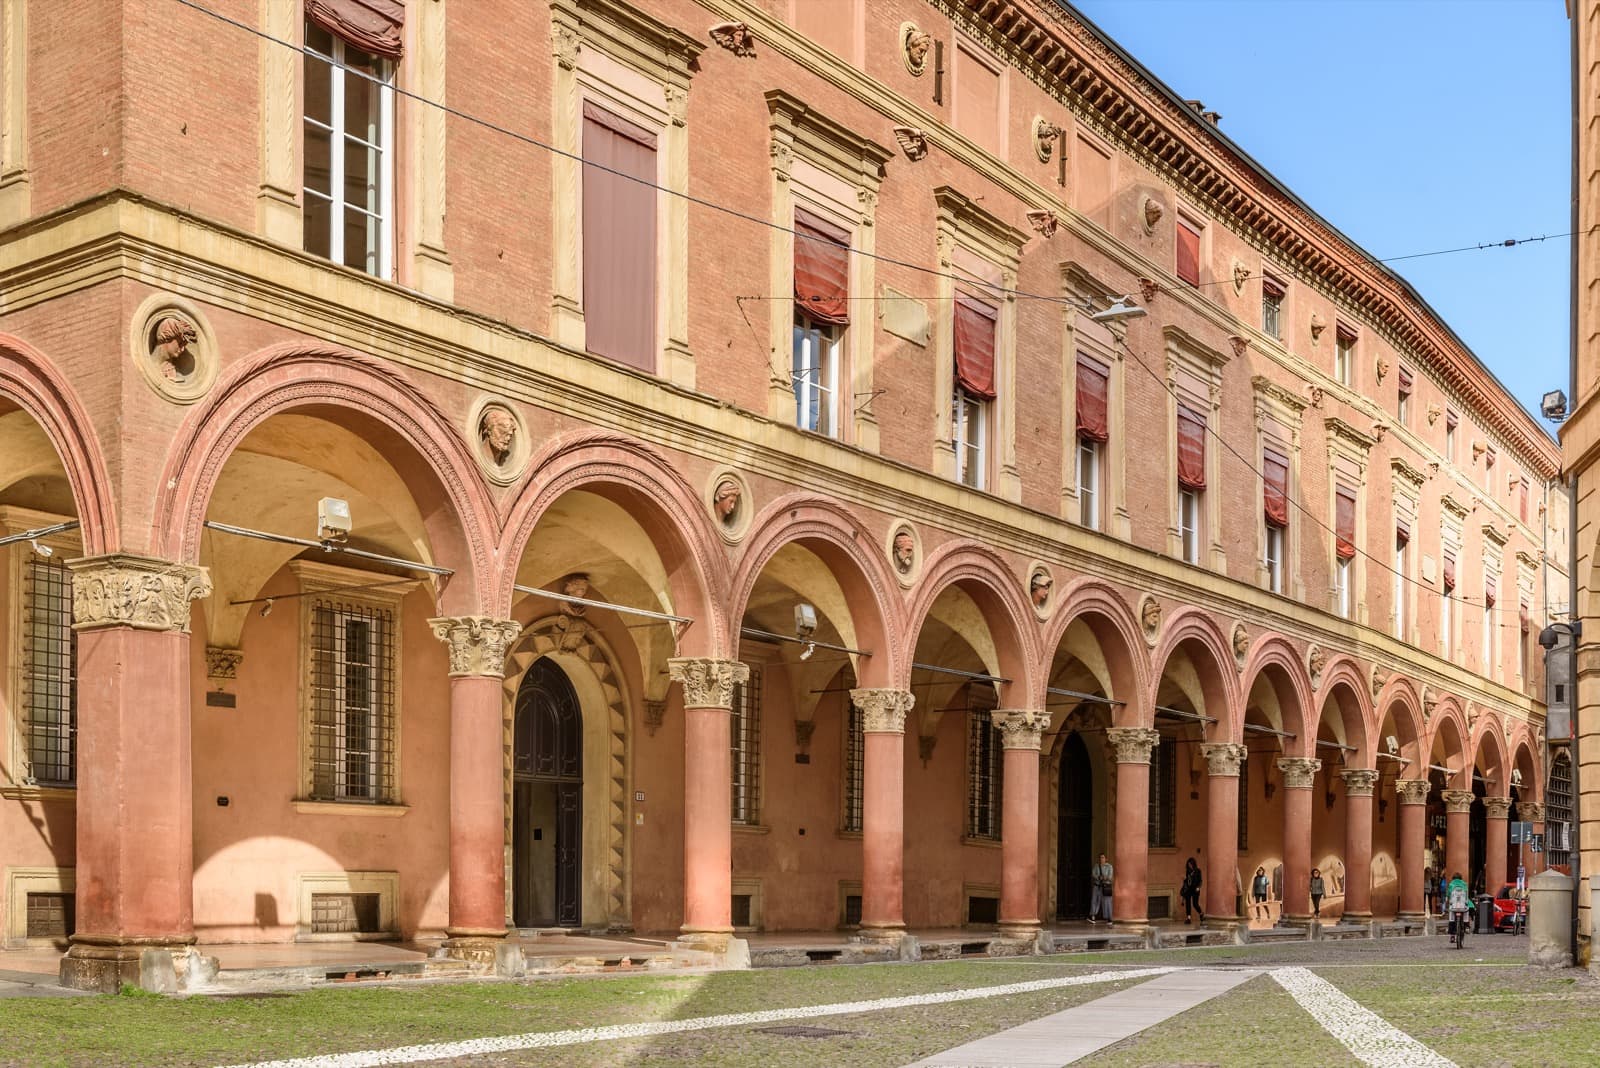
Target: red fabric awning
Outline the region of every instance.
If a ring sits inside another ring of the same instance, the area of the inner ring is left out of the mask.
[[[1262,280],[1263,294],[1265,298],[1282,298],[1285,293],[1285,287],[1282,282],[1268,275],[1264,275]]]
[[[1398,389],[1401,394],[1409,395],[1413,391],[1414,379],[1412,371],[1404,367],[1400,367],[1398,375]]]
[[[1080,354],[1076,367],[1076,411],[1077,433],[1080,438],[1097,442],[1106,442],[1109,436],[1108,417],[1108,370],[1097,361]]]
[[[1357,340],[1358,336],[1355,330],[1341,322],[1336,325],[1336,337],[1339,342],[1348,345],[1354,344]]]
[[[1485,607],[1492,609],[1495,607],[1497,598],[1497,580],[1492,576],[1486,576],[1485,581],[1485,588],[1484,603]]]
[[[1264,496],[1264,509],[1265,521],[1272,526],[1282,528],[1288,526],[1288,461],[1283,455],[1271,450],[1265,450],[1263,454]]]
[[[1409,543],[1410,533],[1409,519],[1403,517],[1397,517],[1396,526],[1396,543],[1398,548],[1403,548]]]
[[[1206,422],[1204,416],[1186,406],[1179,404],[1177,416],[1177,447],[1178,467],[1177,476],[1180,487],[1190,490],[1199,491],[1206,489],[1205,458],[1205,448]]]
[[[953,319],[955,373],[958,385],[967,393],[980,399],[989,400],[995,398],[994,367],[997,310],[967,296],[958,296],[955,302]]]
[[[404,0],[305,0],[305,15],[308,20],[346,42],[372,54],[396,60],[403,56]]]
[[[1459,423],[1459,418],[1457,414],[1454,410],[1447,410],[1446,415],[1446,425],[1448,430],[1452,430],[1456,429]]]
[[[1526,604],[1519,605],[1519,622],[1521,634],[1525,635],[1529,633],[1531,628],[1531,623],[1529,609]]]
[[[1456,563],[1454,555],[1450,553],[1445,553],[1443,559],[1443,588],[1446,595],[1454,591],[1456,584],[1455,567]]]
[[[1191,285],[1199,286],[1200,277],[1200,232],[1180,218],[1176,227],[1176,274],[1179,279]]]
[[[1356,502],[1354,492],[1341,487],[1336,492],[1336,555],[1341,560],[1351,560],[1356,554],[1355,540]]]
[[[849,324],[849,236],[844,231],[802,210],[795,210],[794,264],[794,294],[797,310],[815,322],[842,326]]]

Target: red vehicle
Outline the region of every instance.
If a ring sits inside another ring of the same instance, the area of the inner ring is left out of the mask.
[[[1500,888],[1493,901],[1494,927],[1495,931],[1509,931],[1513,929],[1520,901],[1515,896],[1517,887],[1513,884],[1506,884]]]

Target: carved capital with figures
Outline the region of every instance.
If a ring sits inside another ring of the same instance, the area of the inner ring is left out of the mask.
[[[72,573],[73,625],[75,630],[120,626],[146,630],[188,632],[190,623],[190,601],[211,595],[212,588],[207,568],[124,554],[111,554],[68,561]]]
[[[1149,764],[1151,751],[1160,739],[1159,731],[1151,728],[1113,728],[1106,729],[1106,737],[1113,750],[1116,763]]]
[[[1049,727],[1050,717],[1047,711],[1040,710],[994,710],[991,714],[993,724],[1001,733],[1003,749],[1024,749],[1036,751],[1040,749],[1043,732]]]
[[[505,658],[510,646],[522,629],[516,621],[474,616],[433,618],[428,621],[435,637],[448,645],[450,677],[486,676],[503,677]]]
[[[914,694],[907,690],[866,688],[850,690],[850,695],[853,705],[862,712],[862,728],[864,733],[904,733],[905,720],[914,705]]]
[[[732,709],[734,685],[749,681],[749,667],[739,661],[710,658],[670,658],[668,662],[669,677],[683,686],[683,702],[685,708],[717,708],[728,710]]]

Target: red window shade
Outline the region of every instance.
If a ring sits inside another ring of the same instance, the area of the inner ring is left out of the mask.
[[[1179,279],[1191,285],[1198,286],[1200,281],[1200,231],[1184,220],[1180,219],[1176,227],[1176,273]]]
[[[1410,533],[1409,519],[1402,517],[1397,517],[1396,526],[1396,542],[1397,548],[1403,548],[1409,543]]]
[[[1519,517],[1524,524],[1528,521],[1529,499],[1529,481],[1524,477],[1519,484]]]
[[[1484,604],[1486,608],[1492,609],[1496,606],[1497,594],[1497,581],[1495,577],[1491,576],[1486,576],[1485,581],[1485,587]]]
[[[1264,493],[1264,512],[1266,524],[1281,528],[1288,526],[1288,460],[1281,454],[1267,449],[1263,455]]]
[[[1285,293],[1285,285],[1271,276],[1263,276],[1262,284],[1264,297],[1270,299],[1281,299]]]
[[[583,279],[587,350],[645,370],[654,370],[656,342],[656,254],[657,198],[653,184],[657,177],[655,135],[585,101],[583,139]]]
[[[1494,467],[1496,460],[1496,450],[1491,446],[1486,449],[1485,464],[1486,469]]]
[[[1409,369],[1403,367],[1399,369],[1398,380],[1398,390],[1401,395],[1409,396],[1413,390],[1413,385],[1414,381],[1413,374]]]
[[[1453,410],[1447,410],[1446,417],[1446,425],[1447,429],[1452,431],[1456,429],[1459,423],[1459,419],[1457,413]]]
[[[1097,362],[1080,355],[1076,366],[1076,407],[1077,433],[1080,438],[1097,442],[1108,441],[1108,371]]]
[[[953,319],[955,372],[958,384],[966,393],[980,399],[989,400],[996,396],[994,385],[994,359],[996,340],[996,310],[972,298],[958,295],[955,302]]]
[[[1455,571],[1456,563],[1454,555],[1446,552],[1443,559],[1443,589],[1446,594],[1450,594],[1456,588],[1456,575]]]
[[[1345,345],[1354,345],[1358,336],[1354,330],[1341,322],[1336,325],[1336,337],[1338,342]]]
[[[794,292],[797,310],[813,321],[824,324],[849,325],[849,236],[843,231],[808,213],[797,210],[795,216],[794,261]]]
[[[403,53],[404,0],[305,0],[305,15],[307,20],[349,43],[372,54],[398,60]]]
[[[1526,604],[1519,605],[1519,622],[1521,634],[1526,635],[1530,632],[1531,624],[1529,609]]]
[[[1355,536],[1356,512],[1356,499],[1352,491],[1341,488],[1336,491],[1336,553],[1339,560],[1351,560],[1356,555]]]
[[[1178,483],[1183,489],[1199,491],[1206,489],[1205,464],[1205,448],[1206,422],[1204,416],[1181,404],[1177,414],[1177,431]]]

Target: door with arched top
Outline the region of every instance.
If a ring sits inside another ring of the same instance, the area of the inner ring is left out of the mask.
[[[581,926],[582,714],[577,692],[561,667],[546,657],[533,662],[519,685],[514,712],[513,841],[513,923],[518,927]]]
[[[1057,919],[1086,917],[1089,911],[1089,875],[1093,860],[1093,786],[1092,769],[1087,748],[1080,733],[1074,731],[1065,739],[1059,764],[1057,882]]]

